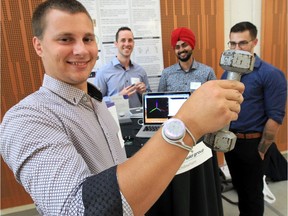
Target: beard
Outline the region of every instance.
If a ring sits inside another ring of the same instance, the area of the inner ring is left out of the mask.
[[[185,51],[179,52],[177,56],[179,60],[183,62],[187,62],[190,58],[192,55],[192,50],[190,51]],[[181,57],[182,52],[183,53],[186,53],[186,56],[185,57]]]

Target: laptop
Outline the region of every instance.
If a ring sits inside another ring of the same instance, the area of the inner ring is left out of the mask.
[[[190,92],[147,92],[142,95],[143,123],[141,128],[136,135],[136,137],[146,138],[150,138],[161,126],[164,122],[176,114],[179,109],[182,105],[190,96]]]

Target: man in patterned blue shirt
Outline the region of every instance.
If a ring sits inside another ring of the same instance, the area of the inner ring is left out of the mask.
[[[214,71],[212,68],[204,64],[197,62],[193,56],[193,52],[195,45],[196,41],[194,33],[189,29],[185,27],[181,27],[172,31],[171,36],[171,44],[179,61],[179,62],[169,67],[164,69],[161,76],[158,88],[158,92],[173,91],[187,91],[194,92],[198,88],[204,83],[209,80],[215,80],[216,78]]]
[[[163,192],[187,156],[188,152],[203,134],[216,131],[232,120],[236,120],[243,100],[244,85],[236,81],[219,80],[205,84],[189,98],[174,117],[175,121],[183,123],[181,141],[175,146],[170,144],[162,133],[162,128],[151,138],[139,152],[127,160],[124,148],[120,143],[118,135],[119,128],[103,101],[101,92],[93,85],[87,82],[89,76],[98,56],[98,50],[95,38],[93,22],[86,9],[77,0],[47,0],[38,6],[32,15],[33,45],[36,53],[41,57],[45,71],[43,83],[39,90],[28,96],[6,112],[1,125],[1,155],[14,174],[16,179],[25,189],[29,193],[41,215],[70,215],[113,216],[144,215]]]

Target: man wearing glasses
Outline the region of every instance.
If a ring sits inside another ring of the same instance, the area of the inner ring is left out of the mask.
[[[254,52],[254,48],[258,43],[256,26],[249,22],[240,22],[233,26],[230,31],[228,46],[233,50],[240,50],[247,51],[254,55],[255,59],[254,69],[251,73],[243,75],[241,81],[245,84],[244,101],[241,106],[241,110],[239,117],[236,121],[231,122],[230,129],[237,135],[237,141],[235,147],[232,151],[225,153],[225,158],[231,174],[233,184],[238,194],[239,201],[238,206],[241,216],[262,216],[264,212],[263,181],[263,176],[265,172],[265,167],[269,161],[269,148],[275,140],[275,137],[285,115],[285,109],[287,93],[286,79],[283,72],[266,62],[260,59]],[[222,80],[227,78],[227,70],[222,76]]]

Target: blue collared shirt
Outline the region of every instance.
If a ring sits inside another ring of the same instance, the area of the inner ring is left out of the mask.
[[[164,69],[161,76],[158,88],[158,92],[173,91],[183,91],[192,92],[202,85],[204,83],[210,80],[215,80],[216,78],[214,71],[211,67],[208,66],[198,62],[194,59],[192,66],[188,72],[185,72],[181,67],[179,63],[177,63],[171,66]]]
[[[262,132],[267,121],[270,118],[277,122],[277,123],[281,124],[285,115],[285,109],[287,97],[287,81],[284,75],[284,73],[272,65],[262,60],[255,54],[255,62],[254,69],[251,73],[242,75],[241,82],[243,82],[245,86],[244,97],[244,101],[241,105],[241,110],[238,117],[237,121],[231,122],[230,129],[234,131],[242,133],[253,132]],[[225,71],[221,78],[226,79],[227,75],[227,71]]]
[[[139,65],[131,61],[130,64],[129,69],[125,70],[117,58],[118,57],[114,57],[109,63],[103,66],[96,71],[95,84],[100,90],[104,97],[109,96],[117,95],[124,88],[131,85],[131,78],[138,78],[140,82],[145,83],[147,92],[151,91],[147,75],[144,69]],[[135,93],[129,97],[129,106],[130,108],[142,106],[142,95]]]

